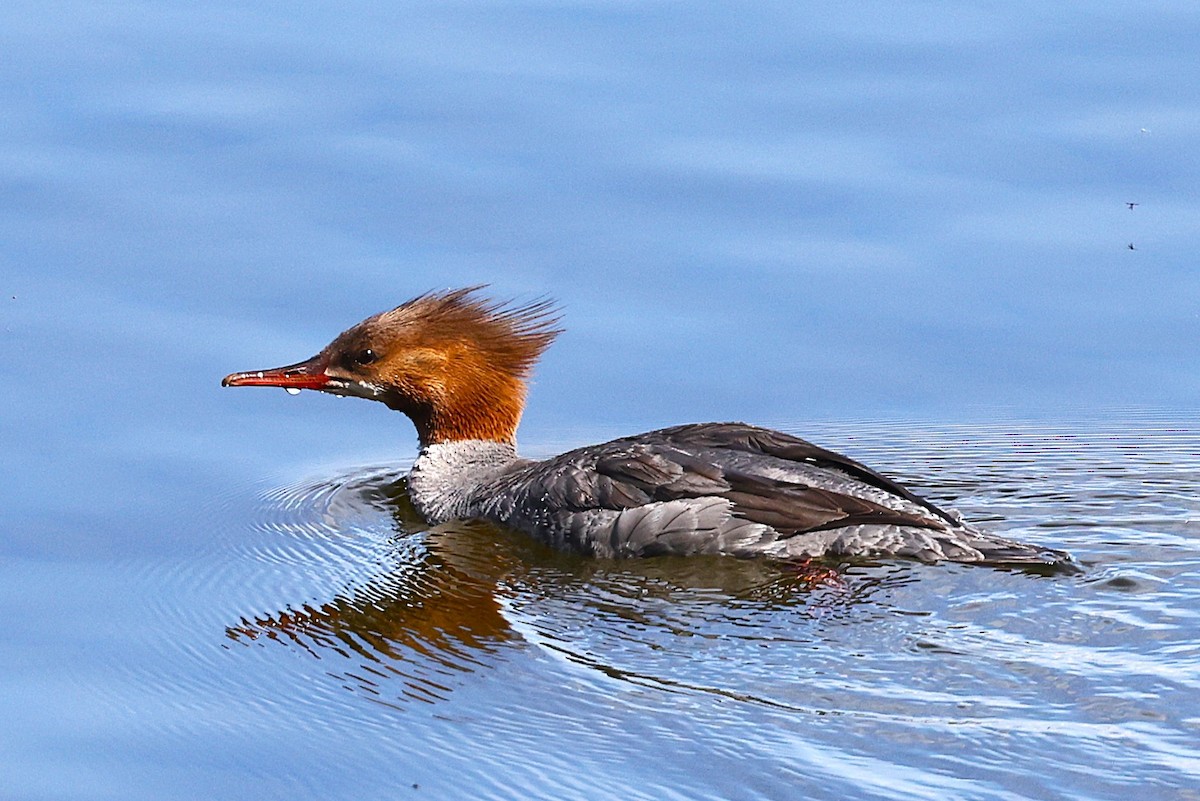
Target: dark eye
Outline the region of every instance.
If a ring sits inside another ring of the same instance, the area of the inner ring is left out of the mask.
[[[367,365],[376,361],[378,357],[376,353],[371,348],[365,348],[354,355],[353,359],[356,364],[361,365]]]

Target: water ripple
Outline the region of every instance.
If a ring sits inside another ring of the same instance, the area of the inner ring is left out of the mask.
[[[651,781],[644,797],[669,797],[704,760],[663,767],[636,744],[686,751],[700,742],[709,758],[769,769],[750,797],[774,797],[801,780],[816,797],[842,798],[853,786],[883,797],[1059,797],[1069,781],[1081,797],[1119,797],[1134,774],[1145,794],[1200,781],[1200,752],[1194,747],[1199,684],[1200,508],[1193,489],[1200,470],[1200,435],[1143,421],[1120,429],[1027,427],[826,426],[807,436],[875,464],[1008,535],[1072,549],[1089,570],[1080,577],[1043,577],[1015,571],[895,562],[840,566],[837,577],[793,572],[765,562],[707,558],[604,562],[554,552],[520,536],[478,523],[425,527],[409,505],[397,467],[353,470],[221,501],[213,517],[226,521],[209,555],[161,579],[180,589],[161,610],[192,635],[170,641],[198,666],[172,694],[193,715],[212,716],[199,699],[226,689],[261,714],[286,715],[299,730],[386,732],[402,720],[441,753],[475,747],[476,787],[506,781],[507,792],[552,786],[563,794],[584,792],[577,759],[619,760]],[[513,752],[538,753],[538,771],[508,761]],[[565,751],[545,747],[548,740],[573,742]],[[481,752],[473,745],[483,740],[504,746]],[[279,682],[304,690],[280,693]]]

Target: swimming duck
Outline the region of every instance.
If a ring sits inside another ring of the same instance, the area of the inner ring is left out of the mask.
[[[528,534],[554,546],[598,557],[716,554],[784,559],[880,557],[1002,565],[1072,566],[1067,553],[998,537],[966,522],[857,461],[784,433],[741,423],[702,423],[666,428],[576,449],[546,460],[532,461],[518,456],[515,436],[526,398],[526,382],[537,359],[560,332],[555,306],[546,300],[518,306],[490,301],[477,287],[425,294],[350,327],[309,360],[273,369],[233,373],[223,378],[222,386],[274,386],[293,392],[305,389],[378,401],[408,416],[417,429],[420,450],[407,479],[413,507],[432,525],[458,519],[484,519]]]

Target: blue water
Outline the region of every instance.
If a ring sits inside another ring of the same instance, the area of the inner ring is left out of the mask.
[[[1200,89],[1194,73],[1200,17],[1189,3],[937,4],[412,3],[401,5],[6,3],[0,13],[0,456],[7,466],[0,537],[0,799],[703,798],[1200,798],[1200,518],[1198,176]],[[520,443],[532,456],[671,423],[737,418],[785,429],[861,458],[1000,532],[1073,551],[1088,569],[1080,578],[893,562],[847,567],[837,582],[815,584],[765,565],[715,560],[590,564],[475,525],[425,531],[394,484],[415,450],[408,421],[373,403],[218,387],[223,374],[307,358],[347,325],[429,289],[483,283],[498,297],[559,299],[567,331],[538,367]]]

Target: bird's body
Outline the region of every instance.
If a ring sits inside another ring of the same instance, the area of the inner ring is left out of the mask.
[[[990,564],[1070,565],[1067,554],[1001,538],[968,524],[858,462],[781,432],[732,422],[684,425],[583,447],[540,462],[519,458],[514,441],[529,367],[558,332],[546,303],[511,310],[476,299],[471,289],[423,297],[348,329],[315,358],[286,368],[228,375],[225,385],[270,385],[368,397],[406,413],[417,425],[421,448],[407,481],[414,508],[432,525],[456,519],[485,519],[526,533],[553,546],[599,557],[711,554],[788,559],[815,557],[891,557]]]

